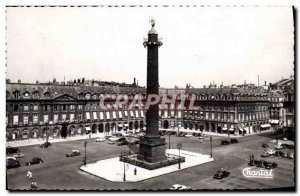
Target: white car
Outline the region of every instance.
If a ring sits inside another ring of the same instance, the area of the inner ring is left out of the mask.
[[[123,133],[121,134],[125,137],[131,136],[133,134],[127,133]]]
[[[107,140],[112,141],[114,142],[119,140],[121,138],[114,136],[111,137]]]
[[[98,138],[94,141],[98,142],[102,142],[107,140],[104,138]]]
[[[14,154],[13,157],[16,158],[23,158],[24,156],[24,154],[20,153],[16,153],[18,154]]]
[[[11,157],[6,157],[7,160],[11,159],[16,160],[18,160],[14,157],[13,157],[9,156]]]
[[[187,190],[191,189],[190,186],[187,186],[178,184],[174,184],[170,189],[171,190]]]
[[[274,155],[276,151],[273,149],[269,148],[268,150],[267,148],[267,153],[273,155]]]
[[[189,133],[184,136],[186,137],[192,137],[193,135]]]
[[[274,148],[278,150],[283,148],[281,145],[281,143],[278,143],[276,147]]]

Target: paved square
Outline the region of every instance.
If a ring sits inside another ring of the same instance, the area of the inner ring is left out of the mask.
[[[125,168],[126,182],[136,182],[144,180],[162,175],[180,170],[210,162],[214,160],[214,158],[210,158],[210,155],[205,155],[198,153],[182,150],[180,152],[180,156],[185,157],[185,162],[181,164],[181,169],[178,169],[178,164],[173,165],[153,170],[149,170],[126,163],[125,164]],[[119,161],[119,157],[115,157],[109,159],[101,160],[94,163],[87,164],[86,166],[81,166],[80,169],[86,172],[104,179],[115,182],[119,182],[123,181],[124,169],[124,162]],[[166,153],[173,155],[179,155],[179,149],[168,149]],[[137,175],[134,175],[134,171],[135,167],[137,170]]]

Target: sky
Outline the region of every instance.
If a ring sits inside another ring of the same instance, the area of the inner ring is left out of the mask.
[[[8,7],[6,18],[6,43],[7,47],[6,76],[14,83],[20,78],[22,82],[33,83],[37,80],[41,82],[51,81],[55,77],[57,81],[70,80],[80,78],[132,83],[135,76],[141,86],[146,85],[147,49],[143,47],[143,39],[151,28],[149,21],[154,16],[156,23],[155,27],[164,44],[159,49],[159,82],[161,87],[172,88],[176,85],[183,88],[188,83],[195,87],[201,87],[210,83],[229,85],[233,84],[252,83],[257,84],[259,74],[260,84],[274,82],[293,74],[294,48],[292,7],[286,6],[271,6],[267,7],[259,6],[238,7],[229,6],[177,7],[78,7],[32,8]]]

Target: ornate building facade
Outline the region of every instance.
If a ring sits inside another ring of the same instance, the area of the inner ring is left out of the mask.
[[[47,133],[54,138],[63,136],[70,137],[77,135],[82,135],[88,133],[103,133],[116,132],[124,130],[139,130],[144,128],[145,122],[146,111],[138,106],[129,109],[128,105],[134,100],[134,96],[138,94],[142,96],[143,103],[145,103],[146,93],[146,89],[139,87],[107,87],[41,84],[6,83],[6,135],[7,141],[28,139],[31,138],[41,139],[45,138]],[[161,103],[159,110],[159,129],[187,129],[191,130],[233,134],[249,134],[269,128],[269,102],[267,94],[263,89],[255,88],[203,88],[201,89],[160,89],[160,94],[162,98],[167,97],[165,108]],[[115,105],[117,95],[127,95],[129,100],[127,105]],[[99,105],[101,98],[110,95],[105,100],[105,105],[108,109],[102,109]],[[169,101],[175,93],[176,99],[174,103]],[[188,108],[192,101],[196,109]],[[184,101],[184,107],[178,106]]]

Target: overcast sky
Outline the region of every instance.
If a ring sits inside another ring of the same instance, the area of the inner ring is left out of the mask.
[[[146,85],[146,50],[142,44],[150,28],[149,18],[155,17],[156,22],[156,29],[164,44],[159,50],[159,64],[160,86],[165,87],[184,86],[188,83],[195,87],[201,87],[212,82],[227,85],[234,83],[241,84],[245,81],[257,84],[257,76],[260,75],[260,84],[279,81],[282,77],[286,78],[293,74],[293,43],[293,22],[292,7],[209,7],[181,7],[158,8],[134,7],[117,8],[101,7],[75,8],[7,8],[7,77],[14,82],[20,79],[24,82],[46,82],[55,78],[59,81],[75,79],[81,77],[99,80],[132,83],[135,76],[141,85]]]

